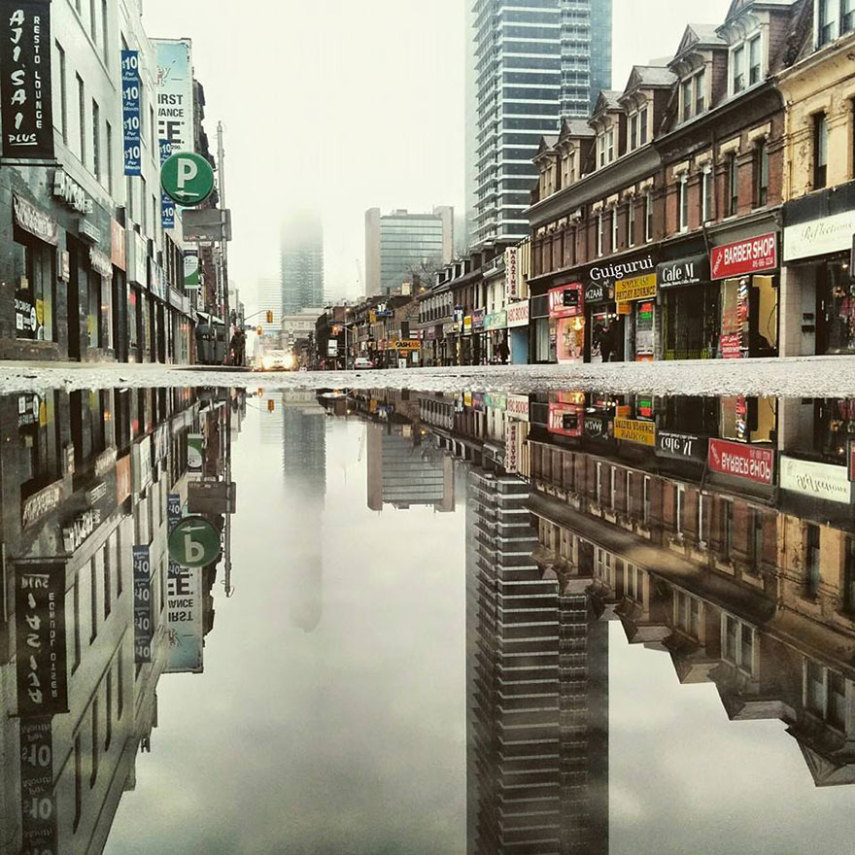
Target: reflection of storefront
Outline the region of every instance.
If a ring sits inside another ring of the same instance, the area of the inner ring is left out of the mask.
[[[550,395],[548,422],[548,432],[556,435],[575,438],[582,436],[585,418],[585,398],[584,393],[567,392]]]
[[[791,327],[785,355],[840,354],[855,354],[855,284],[849,268],[852,239],[855,232],[855,211],[847,210],[822,218],[790,225],[790,221],[815,212],[818,205],[807,206],[801,200],[787,205],[787,227],[784,231],[783,256],[787,267],[787,288],[792,295],[788,303],[794,304],[800,326],[791,316],[783,320]],[[829,197],[822,209],[852,201]]]
[[[719,285],[710,282],[708,258],[704,255],[689,257],[663,263],[657,267],[657,284],[661,294],[662,324],[662,355],[666,360],[715,358],[718,349],[719,331]]]
[[[778,265],[776,233],[770,232],[714,247],[710,255],[711,278],[720,283],[721,295],[720,331],[718,353],[723,358],[738,358],[776,355],[778,338],[778,306],[776,272]]]
[[[568,363],[584,360],[585,343],[584,332],[585,328],[584,307],[584,297],[581,283],[574,282],[551,289],[548,294],[549,307],[550,362]]]

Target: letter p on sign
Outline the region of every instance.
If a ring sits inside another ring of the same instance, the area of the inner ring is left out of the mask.
[[[169,157],[161,166],[161,185],[165,193],[175,202],[185,207],[198,205],[210,196],[214,188],[214,175],[212,166],[204,157],[192,152],[178,152]]]

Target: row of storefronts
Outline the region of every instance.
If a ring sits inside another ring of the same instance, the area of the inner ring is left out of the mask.
[[[196,309],[184,287],[184,254],[169,236],[164,236],[164,250],[155,257],[153,241],[144,239],[138,231],[125,229],[109,207],[90,195],[59,167],[41,170],[51,205],[43,194],[35,195],[17,172],[10,170],[0,180],[0,191],[9,195],[8,218],[0,224],[0,241],[12,248],[1,260],[0,288],[8,292],[0,311],[0,357],[11,359],[67,359],[85,361],[191,362]]]

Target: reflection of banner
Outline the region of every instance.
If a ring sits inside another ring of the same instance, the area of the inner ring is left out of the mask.
[[[578,437],[582,435],[584,416],[584,408],[583,404],[549,403],[548,432],[569,437]]]
[[[133,549],[134,621],[135,663],[151,662],[151,644],[153,636],[150,571],[151,570],[150,547],[146,545],[135,545]]]
[[[506,440],[505,471],[509,474],[515,474],[519,471],[518,446],[521,429],[520,422],[509,420],[506,427]]]
[[[65,621],[65,564],[37,564],[17,567],[15,594],[18,713],[21,717],[58,714],[68,712],[67,687],[67,659]]]
[[[624,418],[616,418],[614,421],[614,438],[621,440],[641,444],[648,446],[655,446],[656,442],[656,430],[654,422],[636,420]]]
[[[21,853],[57,853],[57,827],[56,796],[53,781],[53,746],[51,717],[47,716],[20,721],[20,749],[21,849]]]
[[[192,290],[200,289],[200,275],[199,252],[197,249],[188,249],[183,252],[184,258],[184,285],[185,291]]]
[[[167,512],[168,530],[171,531],[181,518],[181,497],[177,494],[169,494],[167,501]]]
[[[54,157],[52,108],[50,0],[30,0],[26,2],[3,0],[0,4],[0,20],[3,29],[0,38],[0,66],[3,70],[0,86],[2,136],[2,156],[11,158],[32,159],[50,159]]]
[[[170,560],[169,564],[167,586],[167,620],[169,644],[166,672],[201,672],[203,668],[203,631],[201,585],[201,568],[191,568],[183,567]]]
[[[121,50],[123,122],[123,149],[124,175],[129,176],[141,176],[141,83],[139,69],[139,53],[135,50]]]
[[[708,450],[708,466],[713,471],[753,481],[760,484],[769,485],[773,484],[775,453],[772,449],[759,447],[718,439],[710,439]]]

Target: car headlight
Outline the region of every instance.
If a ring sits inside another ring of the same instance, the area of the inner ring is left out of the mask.
[[[269,356],[265,356],[262,360],[262,367],[266,370],[270,370],[273,366],[274,362],[273,358]]]
[[[295,357],[291,354],[286,354],[283,360],[283,364],[284,368],[289,370],[293,368],[295,364]]]

